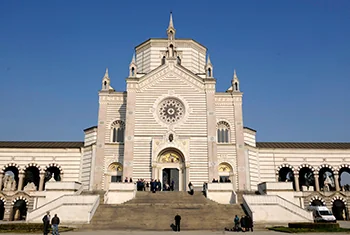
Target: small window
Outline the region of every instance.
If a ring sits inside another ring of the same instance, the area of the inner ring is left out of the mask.
[[[121,182],[122,180],[122,176],[111,176],[111,182]]]
[[[212,73],[211,72],[211,68],[208,68],[208,77],[209,77],[213,76],[211,75]]]
[[[131,72],[131,76],[134,77],[135,75],[135,69],[136,68],[132,67]]]
[[[165,61],[166,57],[164,55],[161,62],[163,66],[165,63]]]
[[[181,65],[181,59],[178,55],[177,58],[177,64]]]

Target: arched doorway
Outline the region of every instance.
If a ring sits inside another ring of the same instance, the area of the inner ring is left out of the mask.
[[[46,182],[50,181],[53,177],[53,180],[57,181],[61,181],[61,169],[60,171],[59,167],[55,166],[50,166],[46,168],[45,173],[45,181],[43,190],[44,189],[45,189]]]
[[[312,201],[310,205],[313,206],[323,206],[323,202],[321,200],[317,199],[316,199]]]
[[[39,189],[40,175],[40,170],[35,166],[30,166],[25,169],[24,180],[24,186],[25,186],[31,183],[34,183],[37,191]]]
[[[233,170],[230,164],[223,162],[225,163],[220,163],[218,169],[219,178],[219,182],[224,183],[229,183],[234,182],[233,175],[234,177]]]
[[[158,172],[154,170],[152,178],[156,180],[159,179],[162,184],[162,190],[169,188],[173,185],[173,191],[186,191],[186,174],[184,158],[182,154],[179,150],[172,148],[168,148],[163,151],[159,154],[157,162],[153,169],[158,169]]]
[[[325,191],[335,191],[335,187],[334,176],[333,170],[328,167],[322,167],[319,171],[319,180],[320,190]]]
[[[0,200],[0,220],[3,220],[4,219],[5,207],[5,202],[2,200]]]
[[[342,166],[339,171],[339,184],[341,188],[342,191],[350,191],[350,171],[349,167],[343,166]]]
[[[348,213],[346,205],[344,201],[339,199],[337,199],[333,201],[332,206],[332,211],[337,220],[348,220]]]
[[[299,184],[302,190],[303,190],[303,187],[301,186],[306,186],[306,190],[309,190],[309,188],[311,185],[314,189],[315,191],[315,181],[313,171],[308,167],[302,167],[299,171]]]
[[[4,172],[3,187],[2,189],[5,191],[13,191],[17,190],[19,179],[19,171],[17,167],[15,166],[9,166],[5,168]]]
[[[278,174],[278,181],[281,182],[292,182],[294,190],[296,189],[295,186],[294,178],[294,174],[293,170],[289,167],[283,167],[279,169]]]
[[[26,219],[27,211],[27,203],[24,199],[20,199],[16,201],[13,206],[11,218],[12,221],[24,220]]]

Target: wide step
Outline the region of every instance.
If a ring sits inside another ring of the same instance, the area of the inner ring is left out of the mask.
[[[83,229],[90,230],[104,230],[108,229],[119,230],[129,229],[134,230],[149,230],[160,231],[171,230],[171,226],[174,222],[175,215],[178,214],[182,217],[181,226],[181,230],[222,230],[226,227],[232,227],[233,218],[236,214],[240,216],[244,214],[240,205],[224,205],[216,203],[204,197],[200,192],[196,192],[193,196],[185,192],[159,192],[155,193],[147,192],[137,192],[135,198],[123,204],[113,205],[101,204],[97,210],[90,224],[83,226]]]

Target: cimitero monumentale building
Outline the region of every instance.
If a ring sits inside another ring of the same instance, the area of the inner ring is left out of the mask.
[[[99,95],[99,110],[97,126],[84,130],[85,138],[83,142],[0,142],[0,220],[26,219],[26,213],[50,202],[46,193],[53,189],[47,186],[48,182],[77,182],[83,186],[79,191],[109,190],[111,184],[132,178],[134,182],[138,179],[150,180],[158,179],[164,184],[175,181],[175,190],[184,191],[190,181],[199,191],[205,182],[209,183],[209,190],[213,179],[219,181],[218,185],[229,185],[233,192],[244,191],[257,191],[261,182],[290,182],[294,197],[285,199],[301,207],[311,204],[323,204],[331,208],[337,204],[343,217],[349,196],[348,187],[344,184],[343,176],[350,173],[350,143],[301,143],[255,142],[256,131],[245,127],[242,112],[242,104],[243,94],[240,89],[240,82],[235,72],[226,92],[217,92],[214,68],[207,53],[207,48],[194,40],[177,38],[172,18],[171,16],[166,32],[167,38],[152,38],[138,45],[129,67],[129,75],[126,81],[126,91],[117,91],[112,88],[108,70],[102,79]]]

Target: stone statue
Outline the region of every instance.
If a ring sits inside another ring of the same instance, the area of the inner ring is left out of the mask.
[[[32,182],[30,182],[24,187],[24,191],[37,191],[37,189],[34,183]]]
[[[5,174],[4,178],[3,179],[4,185],[4,189],[2,190],[7,191],[15,191],[17,186],[17,184],[13,176]]]
[[[51,180],[50,178],[49,182],[56,182],[56,181],[54,177],[54,173],[52,173]]]
[[[20,216],[20,210],[17,208],[15,212],[14,219],[15,221],[16,219],[16,221],[21,219]]]

